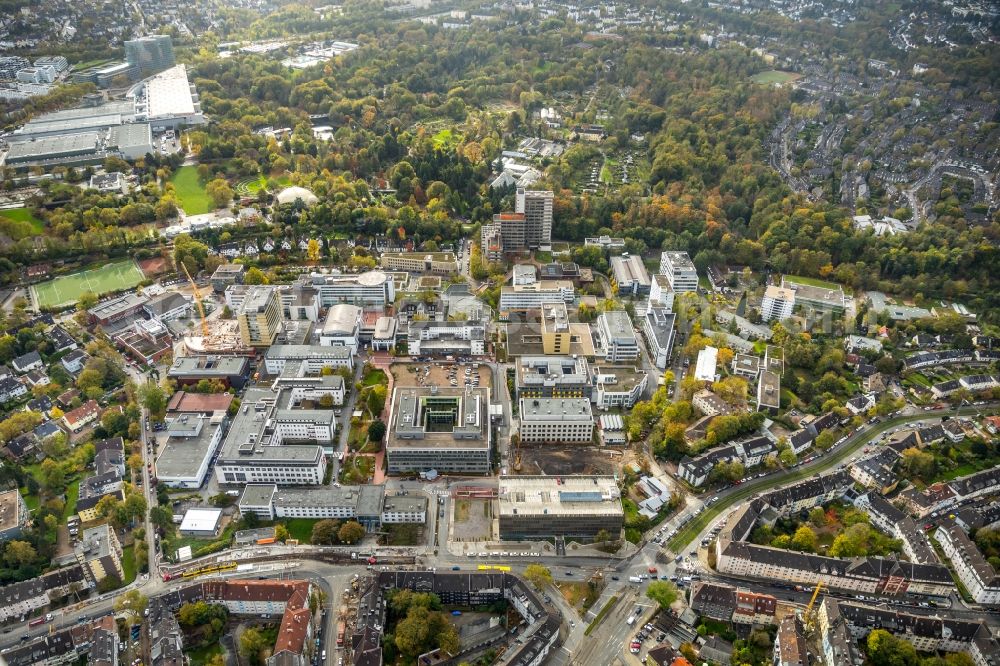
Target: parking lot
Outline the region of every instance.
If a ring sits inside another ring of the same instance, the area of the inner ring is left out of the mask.
[[[418,386],[423,387],[436,386],[442,388],[464,388],[465,386],[490,388],[490,368],[483,364],[437,361],[421,363],[394,365],[392,369],[396,386]]]

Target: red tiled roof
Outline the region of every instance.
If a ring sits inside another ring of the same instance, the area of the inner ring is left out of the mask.
[[[192,393],[181,390],[176,392],[171,398],[167,406],[167,411],[176,412],[184,412],[205,413],[228,410],[235,396],[229,393],[208,394]]]
[[[99,413],[100,408],[97,402],[93,400],[89,400],[79,407],[64,414],[64,418],[68,424],[72,424]]]

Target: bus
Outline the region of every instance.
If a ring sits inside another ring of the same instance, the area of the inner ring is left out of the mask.
[[[35,627],[45,623],[45,617],[39,617],[29,621],[28,626],[31,627]]]

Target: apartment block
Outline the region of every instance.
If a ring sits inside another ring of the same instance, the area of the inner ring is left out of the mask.
[[[791,289],[773,285],[769,285],[765,291],[761,306],[761,316],[764,321],[783,320],[791,317],[795,303],[795,292]]]
[[[940,545],[958,577],[977,603],[987,605],[1000,605],[1000,576],[979,550],[975,543],[958,524],[949,521],[940,525],[935,532],[935,539]]]

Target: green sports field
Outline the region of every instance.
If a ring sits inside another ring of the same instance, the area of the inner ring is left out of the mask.
[[[30,287],[36,304],[40,307],[55,307],[69,305],[76,302],[83,293],[92,292],[99,296],[105,293],[126,289],[136,286],[144,279],[144,275],[133,260],[129,259],[61,277]]]
[[[212,201],[198,177],[197,166],[181,166],[174,174],[171,181],[174,185],[180,207],[189,215],[198,215],[210,212],[213,208]]]

